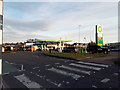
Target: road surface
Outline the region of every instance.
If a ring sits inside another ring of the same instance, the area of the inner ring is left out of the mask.
[[[4,85],[8,87],[9,88],[50,88],[116,88],[120,87],[119,77],[120,67],[114,65],[108,64],[95,63],[86,61],[81,61],[65,59],[57,58],[43,55],[41,52],[26,52],[22,53],[4,53],[3,55],[3,59],[4,63],[11,65],[12,69],[13,70],[10,70],[8,68],[11,68],[4,65],[3,70],[4,71],[7,69],[9,70],[6,73],[3,73],[2,77]]]

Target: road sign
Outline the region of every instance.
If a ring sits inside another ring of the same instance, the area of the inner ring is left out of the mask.
[[[98,25],[97,26],[97,31],[96,29],[97,33],[97,44],[98,46],[102,46],[103,48],[103,30],[102,26]]]

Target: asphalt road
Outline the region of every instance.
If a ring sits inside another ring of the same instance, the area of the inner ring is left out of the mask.
[[[4,85],[8,87],[9,88],[119,88],[120,86],[120,79],[119,77],[120,67],[113,65],[108,64],[110,65],[105,64],[82,61],[71,60],[67,59],[63,59],[52,57],[46,56],[44,55],[40,52],[26,52],[22,53],[4,53],[3,55],[3,59],[4,63],[11,65],[11,67],[15,67],[10,71],[8,71],[2,75],[2,77]],[[3,69],[3,73],[6,69],[11,68],[4,65]]]

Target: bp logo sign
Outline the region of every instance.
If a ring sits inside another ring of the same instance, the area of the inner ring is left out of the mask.
[[[97,26],[97,45],[99,46],[103,46],[103,33],[102,26],[98,25]]]
[[[99,33],[100,32],[102,32],[102,27],[100,25],[98,28]]]

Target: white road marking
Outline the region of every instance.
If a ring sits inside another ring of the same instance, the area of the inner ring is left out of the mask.
[[[14,76],[14,77],[22,83],[28,88],[42,88],[42,86],[35,82],[30,80],[30,79],[23,74],[22,75]]]
[[[50,66],[50,64],[46,65],[44,66]]]
[[[66,60],[68,61],[63,61],[65,62],[69,62],[71,60]]]
[[[59,87],[61,87],[62,84],[61,83],[57,84],[56,82],[51,81],[51,80],[46,78],[46,76],[41,76],[37,74],[35,75],[41,78],[41,79],[46,80],[46,81]]]
[[[6,61],[4,62],[8,63],[10,62]]]
[[[46,79],[46,81],[51,83],[52,84],[57,85],[55,86],[61,87],[62,84],[61,83],[57,84],[58,83],[53,82],[49,79]]]
[[[108,67],[108,65],[100,64],[93,63],[87,62],[83,62],[79,61],[78,63],[90,65],[99,66],[104,67]]]
[[[93,85],[92,86],[93,88],[97,88],[97,86]]]
[[[79,72],[81,73],[90,75],[91,71],[86,71],[75,68],[70,67],[62,65],[63,66],[60,66],[58,67],[62,68],[74,71]]]
[[[18,65],[15,63],[11,63],[7,61],[4,61],[7,63],[13,65]]]
[[[119,75],[119,73],[115,73],[112,75],[117,76]]]
[[[21,65],[21,70],[24,70],[23,65]]]
[[[68,64],[70,65],[78,67],[86,68],[88,69],[99,70],[97,71],[101,70],[101,68],[90,66],[83,65],[71,63],[72,64]]]
[[[61,64],[59,63],[54,63],[57,64]]]
[[[32,69],[36,69],[40,67],[35,67]]]
[[[111,80],[107,78],[104,79],[100,81],[103,83],[106,83]]]
[[[71,82],[66,82],[68,84]]]
[[[23,70],[19,70],[20,72],[23,71],[27,71],[25,69]]]
[[[73,79],[78,80],[78,78],[82,77],[81,76],[73,73],[69,73],[65,71],[58,69],[52,67],[52,68],[46,70],[52,71],[56,73],[57,73],[67,76],[71,76]]]

